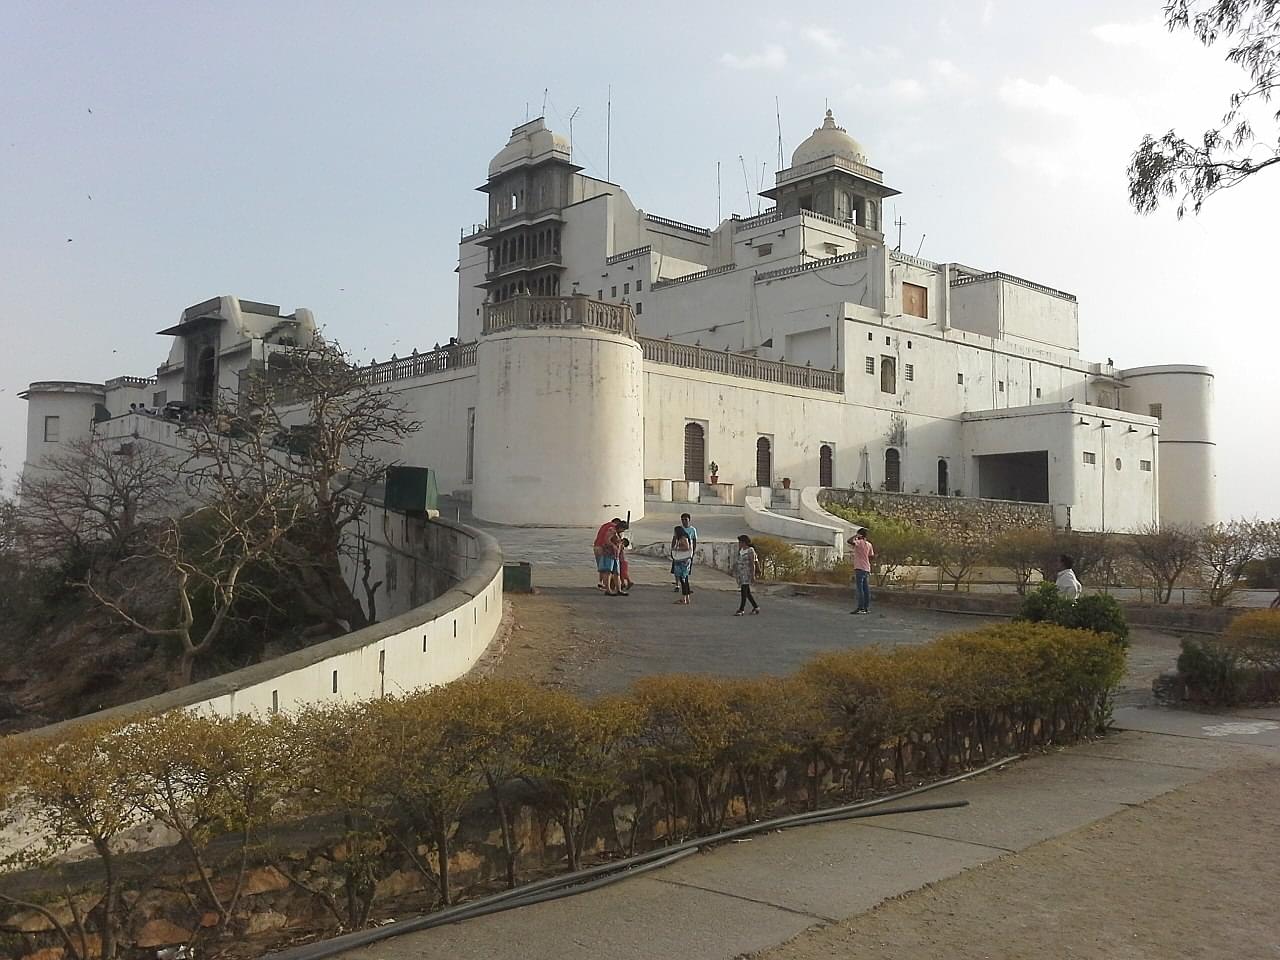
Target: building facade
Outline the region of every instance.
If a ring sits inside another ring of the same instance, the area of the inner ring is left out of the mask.
[[[619,186],[586,175],[573,163],[568,142],[537,119],[517,127],[487,169],[487,220],[462,234],[459,247],[458,336],[447,348],[374,365],[370,375],[400,392],[423,426],[393,457],[437,469],[442,488],[470,497],[477,517],[512,524],[588,524],[627,511],[642,516],[648,490],[682,489],[741,502],[751,488],[828,486],[1051,503],[1060,523],[1081,530],[1129,530],[1160,522],[1201,523],[1214,520],[1213,374],[1197,365],[1122,368],[1081,358],[1075,296],[1007,273],[909,256],[887,246],[882,201],[898,193],[829,112],[763,196],[775,205],[756,217],[727,219],[712,230],[645,212]],[[185,310],[155,384],[144,384],[154,402],[206,403],[213,388],[234,389],[243,368],[315,331],[311,315],[225,297]],[[110,423],[98,432],[127,434],[119,383],[30,386],[28,463],[48,452],[47,417],[65,417],[69,402]]]

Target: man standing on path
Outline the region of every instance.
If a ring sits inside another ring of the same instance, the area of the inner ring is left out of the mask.
[[[869,614],[870,593],[869,582],[872,560],[875,556],[873,545],[866,536],[867,532],[866,528],[859,528],[853,537],[847,541],[852,551],[854,571],[855,592],[857,607],[850,613],[857,614]]]
[[[680,526],[691,545],[690,550],[696,555],[698,532],[696,527],[692,524],[691,515],[687,513],[682,513],[680,519]],[[674,559],[672,565],[672,576],[677,580],[675,588],[677,591],[681,589],[679,581],[676,577],[676,568]],[[677,537],[673,535],[672,544],[672,550],[675,551]],[[690,575],[693,561],[691,557],[689,565]]]

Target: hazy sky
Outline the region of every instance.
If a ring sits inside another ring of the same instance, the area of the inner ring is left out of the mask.
[[[1280,515],[1277,371],[1276,246],[1267,214],[1278,209],[1280,174],[1266,174],[1213,200],[1200,217],[1137,216],[1126,206],[1125,162],[1144,131],[1200,130],[1218,117],[1240,75],[1215,53],[1161,29],[1159,0],[798,4],[781,20],[777,3],[507,4],[233,2],[79,4],[6,0],[0,7],[0,331],[0,456],[12,472],[23,456],[26,405],[14,396],[30,381],[152,374],[170,342],[154,335],[189,305],[222,293],[313,310],[324,327],[365,358],[429,347],[455,332],[458,229],[484,218],[484,197],[474,191],[513,126],[542,111],[565,133],[573,109],[576,161],[604,176],[606,89],[612,85],[611,175],[644,210],[711,227],[716,217],[715,163],[723,162],[723,214],[747,209],[740,154],[755,181],[777,164],[776,95],[787,155],[820,122],[825,100],[902,195],[887,204],[886,219],[904,218],[904,249],[1013,273],[1080,295],[1083,354],[1125,366],[1172,362],[1207,364],[1216,369],[1218,462],[1222,513]]]

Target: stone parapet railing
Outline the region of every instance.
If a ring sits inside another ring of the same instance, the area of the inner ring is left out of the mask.
[[[382,384],[475,366],[477,343],[473,342],[451,345],[424,353],[416,353],[406,357],[372,364],[364,369],[372,384]]]
[[[954,278],[949,285],[956,287],[983,282],[998,281],[1007,282],[1072,302],[1077,302],[1077,297],[1073,294],[1062,291],[1009,274],[997,271],[975,275],[967,275]]]
[[[158,380],[154,377],[120,376],[106,381],[105,385],[105,389],[109,391],[113,389],[134,387],[135,388],[144,388],[155,385]]]
[[[782,215],[775,207],[763,213],[749,217],[732,219],[734,232],[737,232],[770,223],[781,219]]]
[[[819,369],[806,365],[791,364],[783,361],[767,360],[747,355],[711,349],[670,340],[638,337],[646,361],[780,384],[793,387],[843,393],[845,379],[840,371]]]
[[[483,314],[483,333],[487,335],[510,329],[531,328],[554,326],[574,326],[595,328],[634,338],[635,334],[634,314],[629,304],[597,301],[580,294],[568,297],[555,297],[520,295],[502,302],[485,304]]]
[[[644,216],[646,221],[705,237],[709,237],[711,232],[708,228],[702,227],[647,213]]]
[[[780,184],[811,175],[831,166],[877,182],[883,182],[883,172],[868,165],[841,157],[830,156],[779,171],[776,175],[776,183]]]
[[[896,251],[890,251],[890,257],[894,260],[900,262],[935,271],[939,269],[939,265],[933,261]]]
[[[657,290],[703,279],[736,270],[736,263],[730,263],[674,278],[656,280],[651,286],[653,290]]]
[[[823,269],[837,264],[865,259],[870,254],[867,250],[850,253],[761,272],[756,274],[754,279],[758,282],[789,276],[809,271]]]
[[[605,261],[606,265],[612,265],[632,258],[650,253],[652,249],[651,245],[646,245],[636,248],[607,257]]]

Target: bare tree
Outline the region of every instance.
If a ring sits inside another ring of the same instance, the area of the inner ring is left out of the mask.
[[[358,569],[365,566],[358,529],[393,462],[387,454],[420,428],[395,391],[373,382],[369,370],[356,366],[340,344],[317,337],[310,345],[273,356],[271,364],[251,390],[249,401],[257,430],[274,438],[273,461],[288,475],[309,506],[306,524],[289,542],[281,558],[308,584],[305,595],[323,602],[330,618],[354,629],[369,621],[343,574],[342,559],[352,557]],[[365,567],[363,581],[371,602],[377,584],[371,584]]]
[[[1259,557],[1266,565],[1264,569],[1280,571],[1280,520],[1272,520],[1259,523],[1259,534],[1260,538]],[[1280,609],[1280,572],[1273,577],[1270,585],[1277,590],[1277,596],[1271,601],[1270,608],[1275,609]]]
[[[1189,205],[1197,214],[1205,200],[1216,192],[1233,187],[1257,173],[1280,162],[1280,114],[1270,104],[1280,82],[1280,3],[1270,0],[1171,0],[1164,7],[1165,24],[1170,31],[1188,31],[1208,48],[1221,41],[1230,44],[1225,60],[1242,68],[1248,76],[1248,85],[1230,95],[1227,109],[1219,123],[1190,141],[1172,129],[1161,137],[1144,136],[1128,167],[1130,203],[1141,213],[1153,212],[1164,200],[1177,198],[1177,216],[1181,219]],[[1269,129],[1260,135],[1255,129],[1255,121],[1264,121]]]
[[[1265,525],[1255,521],[1237,520],[1206,527],[1198,538],[1197,558],[1206,576],[1206,598],[1211,606],[1224,606],[1244,581],[1247,564],[1260,557],[1265,538]]]
[[[53,455],[42,466],[23,475],[19,483],[19,516],[24,546],[36,561],[57,560],[99,545],[115,556],[128,550],[147,522],[160,516],[173,504],[176,463],[164,450],[144,440],[113,444],[88,438],[70,443],[66,452]]]
[[[190,682],[195,659],[208,654],[222,638],[238,604],[254,590],[245,581],[245,573],[255,565],[271,563],[306,514],[292,476],[271,455],[269,436],[258,425],[221,415],[196,419],[185,429],[191,452],[180,470],[187,492],[196,505],[186,513],[169,516],[149,527],[146,536],[130,554],[101,572],[91,569],[82,585],[96,600],[122,620],[148,635],[175,639],[180,649],[173,680],[176,686]],[[156,593],[172,598],[156,612]]]
[[[1003,531],[989,544],[990,559],[994,564],[1005,567],[1013,573],[1017,594],[1023,595],[1032,576],[1039,568],[1046,549],[1054,542],[1053,532],[1042,529],[1015,528]]]
[[[1134,559],[1152,579],[1155,588],[1154,593],[1158,603],[1168,603],[1178,580],[1198,556],[1199,533],[1195,529],[1174,524],[1165,524],[1157,527],[1153,525],[1141,529],[1129,539]]]

